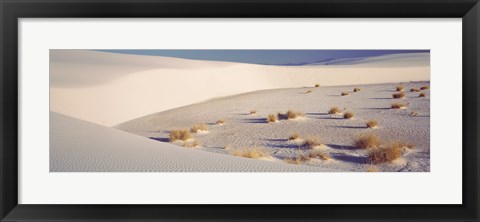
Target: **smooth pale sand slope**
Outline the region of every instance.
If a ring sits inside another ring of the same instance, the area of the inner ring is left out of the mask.
[[[316,167],[288,165],[271,161],[266,161],[235,157],[192,149],[184,148],[152,140],[115,129],[77,119],[53,112],[50,112],[50,172],[57,172],[288,172],[333,171]]]
[[[425,53],[365,59],[361,64],[294,66],[274,66],[245,64],[229,62],[202,61],[163,57],[120,54],[83,50],[50,50],[50,107],[52,111],[107,126],[112,126],[150,114],[204,101],[208,99],[267,89],[303,87],[319,83],[323,86],[361,84],[429,80],[429,54]]]
[[[363,133],[375,133],[386,143],[390,141],[403,141],[415,144],[414,150],[409,150],[399,159],[391,163],[377,165],[378,171],[430,171],[430,99],[429,90],[422,90],[428,97],[420,98],[418,92],[409,92],[410,88],[419,88],[430,83],[426,82],[404,82],[406,98],[393,100],[392,96],[398,83],[366,85],[295,88],[267,90],[214,99],[204,102],[153,114],[118,125],[116,128],[162,142],[168,142],[169,132],[176,129],[187,129],[198,123],[205,123],[209,128],[209,133],[193,134],[202,146],[195,149],[231,155],[232,149],[256,146],[266,149],[278,160],[309,152],[298,149],[298,142],[288,141],[289,136],[297,132],[303,137],[318,137],[327,145],[321,149],[332,157],[329,161],[313,159],[302,164],[335,171],[367,171],[370,166],[367,162],[367,151],[353,148],[355,137]],[[283,113],[290,109],[303,112],[307,117],[296,120],[288,120],[275,123],[266,123],[266,117],[270,114]],[[334,106],[354,112],[355,116],[353,120],[343,119],[341,115],[328,115],[328,110]],[[374,129],[366,128],[366,122],[371,119],[377,120],[380,128]],[[408,104],[408,108],[403,110],[390,109],[393,102]],[[225,119],[225,124],[216,126],[216,120]],[[354,87],[360,87],[361,91],[356,93],[352,92]],[[350,96],[339,96],[344,91],[350,92]],[[256,110],[258,114],[250,115],[250,110]],[[411,115],[412,111],[419,114],[415,116]],[[228,144],[230,149],[223,149]]]

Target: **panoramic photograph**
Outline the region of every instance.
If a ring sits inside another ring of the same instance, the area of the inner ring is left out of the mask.
[[[50,172],[360,172],[430,172],[430,50],[251,50],[115,49],[51,49],[49,53],[50,83]]]

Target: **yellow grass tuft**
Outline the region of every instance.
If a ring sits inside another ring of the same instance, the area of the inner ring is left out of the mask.
[[[345,113],[343,117],[346,119],[352,119],[354,117],[354,113],[348,111],[348,112]]]
[[[194,124],[196,125],[192,126],[191,131],[193,133],[195,133],[199,131],[208,131],[208,129],[207,125],[203,124]]]
[[[290,110],[288,110],[287,113],[284,114],[280,113],[277,114],[277,118],[281,120],[290,119],[295,119],[300,117],[304,117],[306,115],[302,112]]]
[[[410,92],[420,92],[420,89],[416,88],[412,88],[411,87]]]
[[[225,120],[221,119],[223,120],[220,120],[216,121],[217,126],[218,125],[221,125],[225,123]]]
[[[403,152],[403,147],[402,147],[395,143],[394,143],[382,148],[374,149],[370,150],[369,154],[368,155],[368,161],[371,163],[376,164],[380,163],[391,162],[401,157]]]
[[[266,118],[267,123],[271,123],[279,121],[278,120],[277,116],[273,114],[269,114],[271,115],[268,115],[267,120]]]
[[[394,93],[392,96],[392,97],[397,99],[400,98],[404,98],[405,97],[405,93],[401,92],[399,93]]]
[[[255,110],[251,110],[250,113],[250,115],[254,115],[258,112]]]
[[[378,127],[378,124],[376,120],[369,120],[366,124],[367,128],[373,128]]]
[[[392,109],[405,109],[406,107],[406,105],[401,103],[393,103],[391,106]]]
[[[200,143],[196,140],[194,140],[190,142],[185,142],[183,145],[183,147],[192,148],[199,147],[200,145]]]
[[[327,160],[331,159],[331,156],[326,152],[318,150],[313,150],[309,152],[308,155],[311,158],[318,158],[322,160]]]
[[[347,92],[343,92],[342,91],[341,96],[348,96],[350,94]]]
[[[266,150],[253,146],[255,147],[247,147],[235,150],[231,153],[235,156],[249,158],[257,159],[263,157],[270,156],[270,155]]]
[[[307,149],[313,149],[314,147],[323,145],[322,141],[319,138],[313,137],[309,138],[306,138],[302,145],[301,144],[300,148]]]
[[[425,86],[423,86],[419,89],[424,90],[430,89],[431,88],[427,85]]]
[[[358,92],[362,89],[358,88],[355,88],[354,87],[353,92]]]
[[[375,166],[370,165],[369,167],[368,165],[367,172],[379,172],[380,170]]]
[[[169,136],[169,141],[172,142],[173,142],[177,140],[183,140],[183,141],[187,140],[191,138],[191,135],[189,131],[187,130],[171,130]]]
[[[400,85],[396,87],[396,91],[403,91],[404,90],[404,86],[402,85]]]
[[[305,92],[307,93],[312,93],[312,90],[308,90],[308,91]]]
[[[318,87],[316,88],[320,87],[320,85],[318,82],[316,85],[315,83],[315,87]]]
[[[426,93],[421,93],[420,92],[419,97],[426,97]]]
[[[303,162],[307,161],[311,159],[309,156],[305,155],[298,155],[294,157],[290,157],[283,159],[286,163],[293,164],[301,164]]]
[[[411,112],[410,115],[413,116],[418,116],[418,113],[416,112]]]
[[[333,107],[327,112],[330,114],[336,114],[340,113],[340,109],[337,107]]]
[[[297,133],[292,134],[289,138],[289,140],[295,140],[300,138],[300,135]]]
[[[377,135],[373,134],[364,134],[360,135],[355,138],[355,142],[354,146],[359,149],[363,149],[378,148],[380,144],[380,139]]]

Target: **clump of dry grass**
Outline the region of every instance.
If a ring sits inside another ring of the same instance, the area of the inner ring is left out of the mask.
[[[300,138],[300,135],[297,133],[292,134],[289,138],[289,140],[295,140]]]
[[[284,159],[283,159],[286,163],[293,164],[301,164],[303,162],[307,161],[311,159],[309,156],[305,155],[299,155],[292,157],[288,157]]]
[[[342,91],[341,96],[348,96],[350,94],[347,92],[343,92]]]
[[[269,114],[271,115],[268,115],[267,120],[266,118],[267,123],[271,123],[279,121],[278,120],[277,116],[273,114]]]
[[[309,137],[311,138],[306,138],[303,143],[300,147],[300,148],[307,149],[313,149],[317,146],[321,146],[323,145],[322,141],[318,138],[314,137]]]
[[[251,110],[250,113],[250,115],[254,115],[258,112],[255,110]]]
[[[420,92],[420,89],[416,88],[412,88],[411,87],[410,92]]]
[[[396,87],[396,91],[403,91],[404,90],[404,86],[402,85],[400,85]]]
[[[370,165],[369,167],[368,165],[367,172],[379,172],[380,170],[375,166]]]
[[[308,91],[305,92],[307,93],[312,93],[312,90],[308,90]]]
[[[223,120],[220,120],[216,121],[217,126],[218,125],[221,125],[225,123],[225,120],[221,119]]]
[[[405,109],[406,107],[406,105],[401,103],[393,103],[391,106],[392,109]]]
[[[389,145],[393,146],[397,146],[401,148],[403,148],[414,149],[415,147],[416,146],[412,143],[410,143],[402,141],[396,141],[394,142],[393,142]]]
[[[416,112],[411,112],[410,115],[413,116],[418,116],[418,113]]]
[[[355,138],[355,142],[354,146],[359,149],[363,149],[378,148],[381,142],[380,138],[377,135],[373,134],[364,134],[360,135]]]
[[[257,159],[263,157],[270,156],[270,155],[266,150],[258,148],[259,147],[253,146],[255,147],[247,147],[239,149],[236,149],[231,153],[235,156],[249,158]]]
[[[181,140],[185,141],[191,138],[191,135],[189,131],[187,130],[171,130],[169,136],[169,141],[172,142],[173,142],[177,140]]]
[[[208,131],[208,129],[207,125],[203,124],[195,124],[193,127],[192,125],[191,132],[196,133],[199,131]]]
[[[194,140],[190,142],[185,142],[183,145],[183,147],[192,148],[199,147],[200,145],[200,143],[196,140]]]
[[[287,113],[281,114],[283,113],[278,113],[277,116],[278,119],[282,120],[291,119],[295,119],[300,117],[304,117],[306,115],[302,112],[290,110],[288,110]]]
[[[374,128],[378,127],[378,122],[375,120],[369,120],[366,124],[367,128]]]
[[[352,119],[354,117],[354,113],[347,111],[344,115],[343,117],[346,119]]]
[[[403,147],[399,146],[397,143],[393,143],[386,146],[386,147],[375,149],[370,150],[368,156],[368,161],[371,163],[376,164],[380,163],[391,162],[401,157],[403,152]]]
[[[420,92],[419,97],[426,97],[426,93],[421,93]]]
[[[358,88],[355,88],[354,87],[353,92],[358,92],[362,89]]]
[[[337,107],[333,107],[327,112],[330,114],[336,114],[340,113],[340,109]]]
[[[327,160],[331,159],[331,156],[326,152],[318,150],[313,150],[309,152],[308,155],[311,158],[318,158],[322,160]]]
[[[426,90],[430,88],[427,84],[426,86],[422,86],[420,89],[422,90]]]
[[[318,82],[316,85],[315,83],[315,87],[318,87],[316,88],[320,87],[320,85]]]
[[[405,93],[401,92],[399,93],[394,93],[392,96],[392,97],[397,99],[400,98],[404,98],[405,97]]]

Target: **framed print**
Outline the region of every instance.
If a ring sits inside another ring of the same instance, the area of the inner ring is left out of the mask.
[[[1,1],[1,159],[1,221],[94,220],[163,221],[184,220],[359,221],[369,220],[402,221],[478,221],[478,103],[479,5],[477,1],[297,1],[141,1]]]

